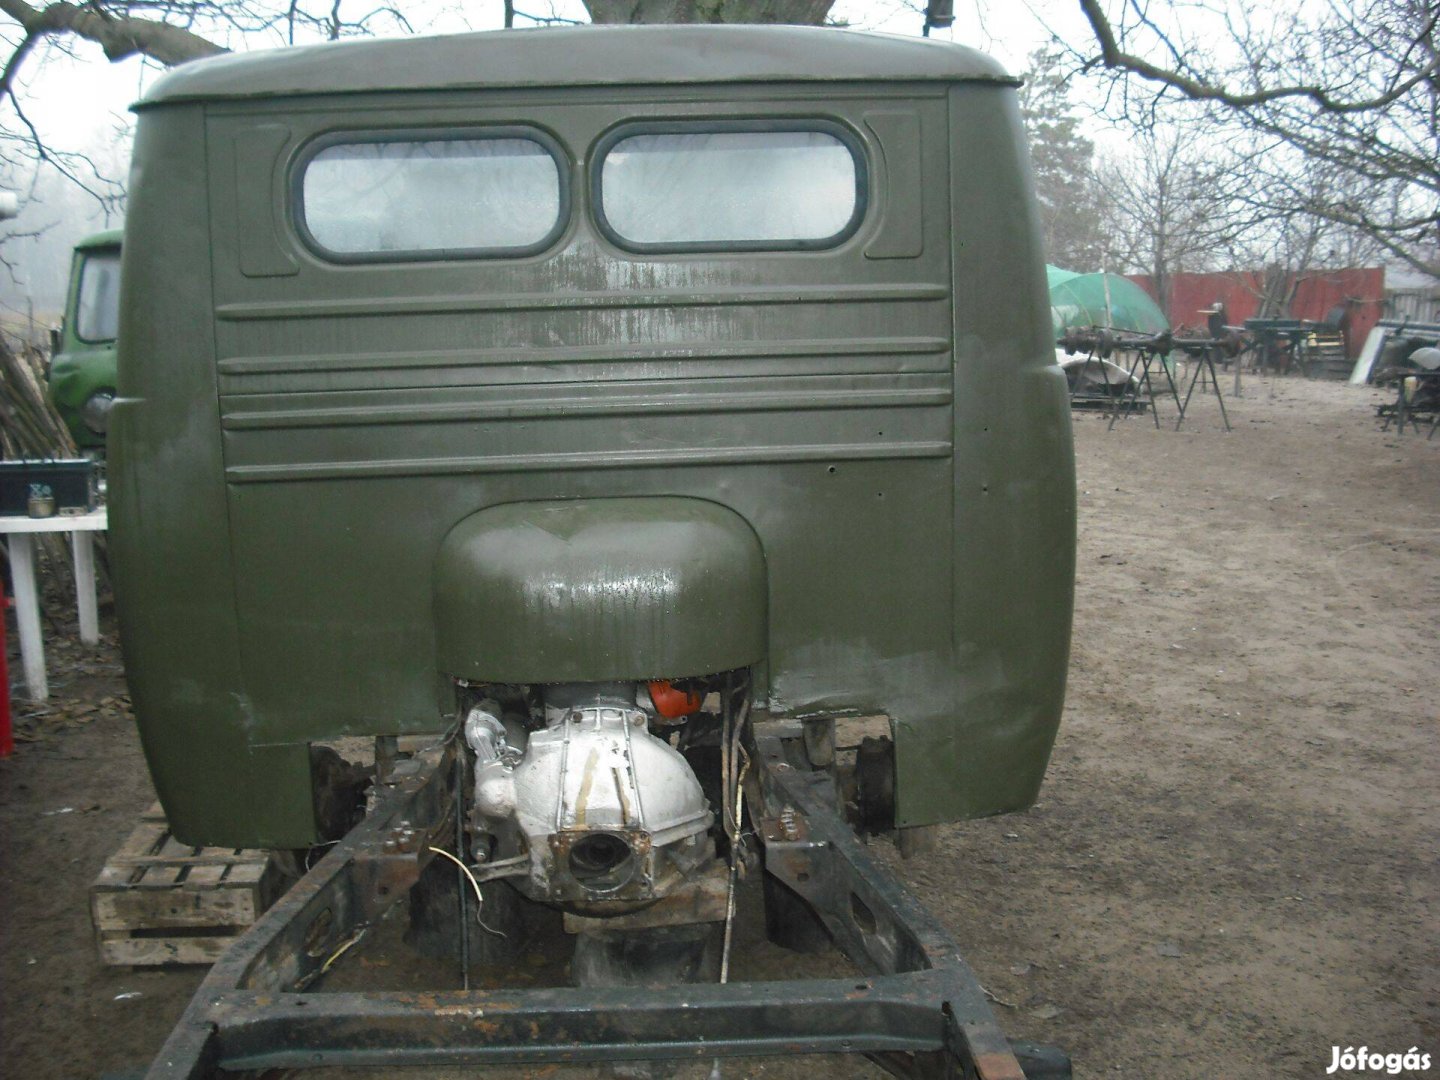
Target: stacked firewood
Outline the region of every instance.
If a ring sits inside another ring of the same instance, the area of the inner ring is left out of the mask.
[[[47,396],[43,353],[29,344],[17,346],[0,334],[0,460],[76,458],[78,453],[72,436]],[[68,542],[56,535],[44,534],[36,536],[43,582],[67,589],[72,574]]]
[[[66,426],[52,405],[46,392],[43,354],[32,346],[24,345],[17,348],[0,335],[0,458],[11,460],[23,458],[41,459],[74,458],[77,454],[76,446]]]

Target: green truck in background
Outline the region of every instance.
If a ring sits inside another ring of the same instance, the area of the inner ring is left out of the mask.
[[[116,342],[119,319],[119,295],[122,230],[107,230],[84,238],[74,249],[63,324],[53,335],[49,385],[51,399],[82,452],[104,453],[110,410],[114,400],[117,380]]]

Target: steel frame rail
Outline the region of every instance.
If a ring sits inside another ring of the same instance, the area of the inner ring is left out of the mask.
[[[216,962],[146,1075],[147,1080],[197,1080],[236,1071],[347,1065],[389,1066],[571,1063],[839,1052],[864,1054],[899,1077],[1027,1080],[974,977],[944,930],[866,849],[834,809],[832,779],[805,766],[798,724],[757,722],[751,796],[768,872],[809,903],[842,950],[868,974],[856,978],[647,988],[482,990],[415,993],[306,993],[302,991],[417,881],[434,844],[443,844],[453,829],[455,740],[401,762],[368,815]]]

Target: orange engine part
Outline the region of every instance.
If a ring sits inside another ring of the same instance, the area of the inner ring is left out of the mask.
[[[674,687],[669,680],[657,680],[649,682],[648,687],[652,701],[660,715],[667,719],[679,719],[699,710],[703,702],[703,695]]]

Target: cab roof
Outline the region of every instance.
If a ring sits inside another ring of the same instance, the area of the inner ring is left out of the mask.
[[[78,251],[114,247],[119,247],[123,240],[123,229],[113,229],[92,234],[85,237],[75,244],[74,249]]]
[[[241,54],[228,54],[184,64],[153,85],[136,109],[181,102],[388,91],[755,82],[954,81],[1016,83],[996,61],[973,49],[947,41],[810,26],[673,25],[589,26],[508,30],[445,36],[356,40]]]

